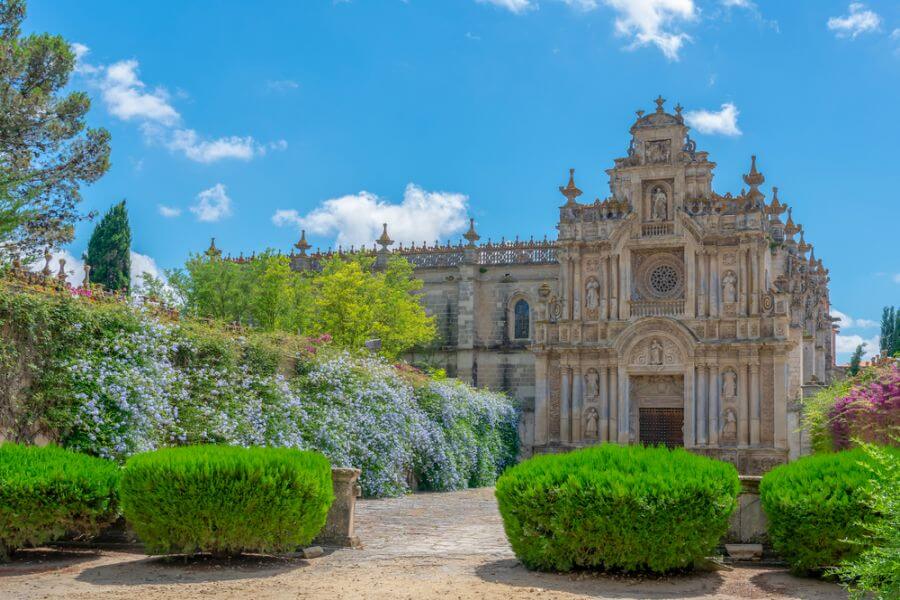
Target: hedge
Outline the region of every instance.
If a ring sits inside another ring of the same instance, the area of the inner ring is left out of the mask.
[[[812,455],[774,469],[765,475],[760,484],[760,500],[769,521],[768,531],[773,548],[797,573],[804,574],[835,566],[841,562],[855,558],[866,546],[855,541],[864,538],[866,529],[876,517],[871,506],[871,473],[866,452],[857,449],[844,452]],[[900,461],[900,449],[889,449],[896,459]]]
[[[117,489],[119,474],[118,466],[112,462],[51,446],[40,447],[6,443],[0,446],[0,559],[5,559],[16,549],[28,546],[37,546],[58,538],[68,532],[83,535],[93,535],[117,517]]]
[[[608,570],[661,572],[690,567],[711,552],[727,529],[729,516],[735,508],[740,486],[736,469],[730,464],[691,454],[682,449],[605,444],[565,454],[537,456],[508,470],[497,482],[496,493],[505,530],[516,556],[530,569],[564,571],[580,568],[596,568]]]
[[[311,541],[324,525],[333,497],[330,464],[324,456],[314,452],[283,448],[247,448],[207,445],[164,449],[136,455],[127,461],[122,475],[121,494],[123,513],[150,554],[166,554],[208,552],[218,555],[230,555],[246,552],[275,553],[294,550]]]

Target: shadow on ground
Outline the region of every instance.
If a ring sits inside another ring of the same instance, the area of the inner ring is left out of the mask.
[[[131,585],[170,585],[267,578],[310,566],[309,562],[300,558],[259,555],[246,555],[230,558],[216,558],[204,555],[186,557],[182,556],[148,557],[132,561],[103,564],[85,569],[75,577],[79,581],[96,585],[124,586]]]
[[[36,549],[25,549],[17,551],[8,563],[0,563],[0,578],[17,576],[38,574],[65,569],[84,562],[96,560],[100,558],[99,552],[95,550],[61,550],[42,548]]]
[[[756,587],[770,595],[789,595],[796,593],[797,581],[803,581],[807,591],[808,597],[814,597],[818,600],[845,600],[849,596],[844,589],[834,584],[812,578],[802,578],[792,575],[785,569],[756,574],[750,580]]]
[[[567,574],[547,573],[528,571],[517,559],[504,559],[486,563],[476,568],[476,573],[483,581],[521,588],[531,588],[605,598],[625,598],[670,599],[698,597],[715,594],[723,584],[723,577],[717,572],[668,575],[664,576],[618,576],[589,571],[579,571]]]

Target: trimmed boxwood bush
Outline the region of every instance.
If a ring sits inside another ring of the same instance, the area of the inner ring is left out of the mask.
[[[251,448],[201,445],[166,449],[135,455],[126,462],[121,483],[121,494],[123,513],[150,554],[210,552],[219,555],[230,555],[242,552],[261,552],[274,553],[294,550],[311,541],[323,526],[333,498],[331,472],[328,460],[320,453],[284,448],[255,447]]]
[[[8,554],[18,548],[40,545],[58,538],[67,532],[85,535],[93,535],[117,517],[117,489],[119,473],[118,466],[112,462],[52,446],[40,447],[6,443],[0,446],[0,559],[8,559]]]
[[[760,500],[769,521],[768,531],[773,548],[798,573],[807,573],[838,565],[842,561],[856,557],[866,546],[848,540],[859,540],[865,537],[866,526],[876,518],[870,502],[872,473],[867,465],[868,457],[862,450],[855,450],[809,456],[776,468],[765,475],[760,484]],[[900,460],[900,449],[885,449]]]
[[[565,454],[537,456],[510,469],[497,481],[496,494],[506,533],[517,557],[530,569],[568,571],[577,568],[599,568],[608,570],[664,572],[691,566],[711,552],[727,529],[729,516],[735,508],[740,486],[736,469],[730,464],[691,454],[680,449],[605,444]]]

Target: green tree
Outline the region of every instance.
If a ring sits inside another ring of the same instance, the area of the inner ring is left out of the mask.
[[[90,276],[91,282],[100,284],[110,290],[128,289],[130,281],[130,265],[131,232],[124,200],[109,209],[102,219],[96,226],[89,241],[86,260],[91,267]]]
[[[61,36],[46,34],[21,35],[21,27],[26,11],[25,0],[0,0],[0,187],[8,198],[0,207],[5,225],[0,228],[0,242],[12,243],[32,256],[44,245],[57,245],[70,241],[74,234],[74,222],[81,218],[76,206],[80,201],[80,186],[99,179],[109,168],[109,133],[103,129],[86,128],[85,117],[90,107],[90,101],[86,93],[77,91],[64,92],[75,65],[75,56],[69,45]],[[7,221],[11,214],[26,218]]]
[[[288,257],[267,251],[245,263],[224,259],[214,252],[192,256],[183,269],[168,273],[169,283],[184,300],[185,309],[189,314],[245,324],[269,331],[284,331],[312,336],[330,334],[338,347],[361,348],[368,339],[382,339],[382,353],[394,358],[412,347],[429,343],[436,335],[433,320],[427,316],[416,295],[422,284],[413,278],[412,266],[402,257],[392,257],[384,271],[372,271],[373,261],[369,257],[337,258],[325,262],[319,272],[293,272]]]
[[[881,323],[880,342],[880,350],[882,354],[892,356],[900,351],[900,310],[892,306],[884,307]]]
[[[859,372],[862,355],[864,354],[866,343],[862,343],[857,346],[851,356],[849,365],[848,374],[852,376],[856,375]]]

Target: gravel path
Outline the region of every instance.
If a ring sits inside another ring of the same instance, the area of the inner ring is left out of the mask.
[[[396,499],[363,501],[358,504],[357,532],[365,548],[339,550],[313,560],[252,556],[234,560],[150,558],[136,551],[58,551],[42,549],[23,552],[11,563],[0,566],[0,599],[67,598],[177,599],[232,598],[243,600],[276,598],[405,599],[439,598],[443,600],[493,599],[611,598],[761,598],[844,599],[844,592],[835,585],[792,577],[782,569],[751,567],[696,575],[658,579],[613,578],[594,574],[559,575],[528,572],[516,561],[505,539],[491,488],[439,494],[419,494]]]

